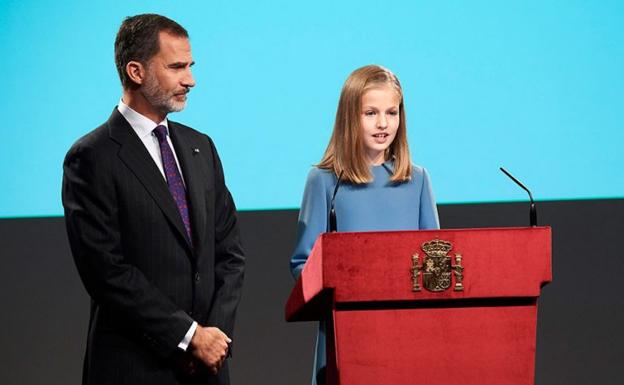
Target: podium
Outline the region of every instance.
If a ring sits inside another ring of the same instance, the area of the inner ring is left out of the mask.
[[[287,302],[285,312],[287,321],[325,320],[327,327],[327,384],[352,385],[385,384],[392,385],[530,385],[534,384],[536,339],[537,303],[541,287],[552,280],[551,261],[551,229],[547,227],[502,228],[352,233],[324,233],[317,239],[307,262]]]

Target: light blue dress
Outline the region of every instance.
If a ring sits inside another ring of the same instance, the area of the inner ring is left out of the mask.
[[[411,181],[399,183],[390,181],[393,163],[389,161],[379,166],[371,166],[373,181],[363,185],[341,182],[335,200],[335,207],[337,222],[337,231],[361,231],[439,229],[439,221],[435,201],[428,174],[424,168],[414,165]],[[294,277],[298,278],[309,255],[316,238],[328,229],[328,215],[333,192],[338,177],[331,171],[314,168],[308,174],[298,221],[298,234],[296,246],[290,262],[291,271]],[[323,373],[326,361],[325,356],[325,342],[324,323],[321,322],[317,339],[312,385],[323,384],[324,379],[319,372]]]

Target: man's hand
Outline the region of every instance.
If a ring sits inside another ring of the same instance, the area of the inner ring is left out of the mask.
[[[216,374],[221,367],[228,353],[228,344],[233,341],[224,333],[219,329],[215,327],[203,327],[198,325],[190,343],[193,355],[206,365],[213,374]]]

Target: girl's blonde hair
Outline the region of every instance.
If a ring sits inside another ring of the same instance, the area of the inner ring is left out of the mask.
[[[361,110],[362,96],[368,90],[385,86],[391,86],[398,94],[400,99],[399,110],[399,126],[395,137],[391,145],[386,151],[385,158],[394,160],[394,170],[390,181],[403,182],[411,179],[412,169],[406,131],[406,120],[402,90],[399,80],[389,69],[376,65],[367,65],[356,70],[350,74],[342,88],[333,131],[330,141],[321,160],[317,166],[322,169],[331,170],[338,176],[342,172],[342,180],[357,184],[368,183],[372,181],[372,177],[366,155],[360,120],[362,111]]]

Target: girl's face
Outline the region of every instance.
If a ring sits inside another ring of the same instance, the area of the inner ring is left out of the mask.
[[[361,114],[360,119],[362,136],[368,158],[371,165],[381,165],[385,160],[385,152],[392,143],[395,138],[399,126],[400,118],[399,113],[400,97],[397,91],[392,87],[388,85],[383,85],[368,90],[362,95],[361,106]]]

